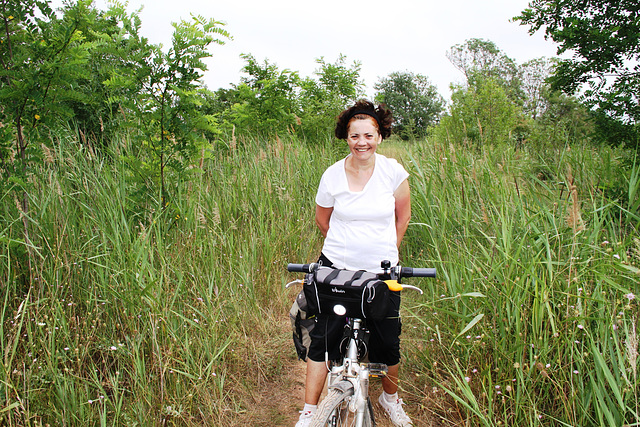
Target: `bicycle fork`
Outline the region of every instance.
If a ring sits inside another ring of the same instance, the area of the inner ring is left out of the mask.
[[[360,372],[358,376],[359,380],[354,392],[354,395],[349,404],[349,410],[356,414],[355,422],[355,426],[363,426],[365,414],[368,409],[369,372],[369,369],[365,367],[361,366]]]
[[[328,386],[331,387],[341,388],[350,383],[353,390],[353,394],[349,400],[348,407],[348,411],[355,414],[354,426],[359,427],[363,426],[365,422],[365,417],[368,410],[368,399],[370,368],[368,364],[360,364],[358,360],[358,342],[361,323],[360,319],[354,319],[352,334],[346,353],[344,360],[343,365],[332,368],[328,380]],[[334,419],[338,418],[339,414],[334,414]],[[378,371],[375,367],[373,371]]]

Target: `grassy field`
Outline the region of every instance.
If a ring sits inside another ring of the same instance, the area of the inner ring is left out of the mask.
[[[172,187],[173,196],[163,210],[155,194],[141,193],[140,181],[121,159],[132,151],[125,138],[108,158],[98,158],[72,140],[57,141],[33,178],[29,212],[21,212],[13,192],[0,195],[0,280],[3,289],[1,318],[0,425],[237,425],[238,415],[251,410],[251,394],[269,392],[263,385],[279,377],[296,356],[287,330],[282,327],[295,291],[283,289],[293,276],[285,271],[286,263],[310,261],[318,256],[322,239],[313,222],[315,190],[322,171],[346,152],[339,144],[302,142],[294,138],[242,141],[204,153],[202,172]],[[404,302],[404,370],[402,387],[413,405],[446,425],[640,426],[640,385],[638,379],[638,301],[640,274],[639,202],[640,178],[623,151],[608,148],[574,147],[543,151],[486,146],[483,152],[435,142],[400,143],[391,141],[380,146],[383,153],[399,159],[411,173],[413,216],[401,254],[404,265],[437,267],[438,280],[413,280],[426,291],[423,297],[408,296]],[[24,222],[29,224],[31,242],[23,241]]]

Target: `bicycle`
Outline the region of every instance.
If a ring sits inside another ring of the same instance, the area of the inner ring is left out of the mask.
[[[311,421],[311,427],[323,427],[327,426],[338,427],[352,426],[357,427],[368,427],[375,426],[375,419],[372,404],[368,393],[370,377],[384,377],[388,371],[387,365],[379,363],[364,363],[367,351],[366,345],[368,332],[362,318],[353,317],[348,319],[348,331],[345,335],[346,345],[341,345],[342,362],[332,366],[327,380],[328,393],[319,406]],[[436,277],[436,270],[432,268],[391,267],[389,261],[382,261],[381,266],[384,271],[377,276],[386,282],[390,290],[395,291],[410,289],[423,293],[421,289],[414,286],[401,284],[400,280],[405,277]],[[291,272],[314,273],[320,265],[312,262],[311,264],[288,264],[287,269]],[[334,313],[343,317],[346,313],[345,307],[335,303],[333,309]],[[288,283],[287,287],[291,285],[300,281]]]

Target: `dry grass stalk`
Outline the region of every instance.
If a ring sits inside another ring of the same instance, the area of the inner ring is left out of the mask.
[[[233,126],[232,131],[232,136],[231,140],[230,147],[232,151],[235,151],[237,147],[237,142],[235,134],[235,126]]]
[[[197,205],[196,208],[196,217],[198,222],[202,228],[205,228],[207,224],[207,219],[203,212],[201,205]]]
[[[567,173],[567,180],[569,184],[570,200],[571,204],[566,218],[566,222],[568,226],[572,228],[575,235],[581,232],[585,229],[584,223],[581,216],[580,203],[578,197],[577,185],[575,185],[575,181],[571,173],[570,167]]]
[[[44,159],[47,164],[53,164],[55,161],[55,157],[50,149],[45,144],[41,144],[42,151],[44,156]]]
[[[626,341],[625,340],[626,348],[627,358],[629,362],[631,370],[633,374],[634,378],[634,382],[637,382],[638,376],[637,367],[638,369],[638,336],[636,330],[636,318],[633,316],[631,324],[631,329],[628,333]]]
[[[483,221],[485,224],[490,225],[490,221],[487,212],[484,202],[482,198],[479,198],[480,202],[482,214]]]

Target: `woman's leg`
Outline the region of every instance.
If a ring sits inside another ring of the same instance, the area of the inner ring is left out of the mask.
[[[313,405],[317,405],[324,387],[328,370],[325,362],[316,362],[309,359],[307,361],[307,369],[305,385],[305,403]]]
[[[399,363],[392,366],[388,366],[388,371],[387,375],[383,377],[382,382],[383,390],[388,394],[392,395],[396,393],[398,389]]]

